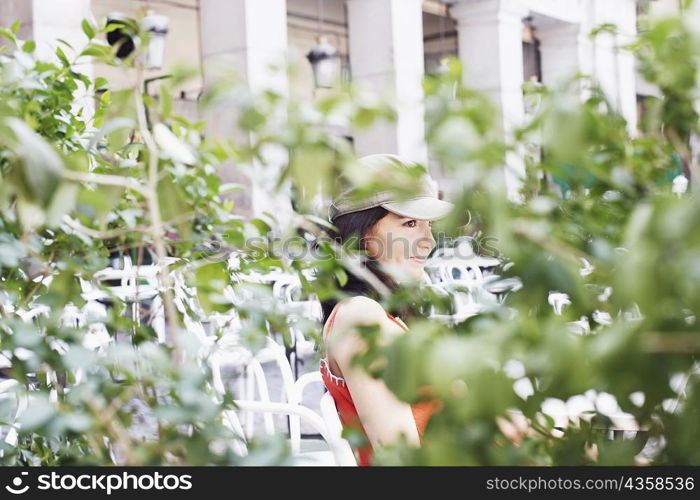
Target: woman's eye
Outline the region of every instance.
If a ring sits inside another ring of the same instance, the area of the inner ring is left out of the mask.
[[[411,227],[415,227],[415,226],[417,222],[416,220],[410,220],[405,223],[404,222],[404,226]]]

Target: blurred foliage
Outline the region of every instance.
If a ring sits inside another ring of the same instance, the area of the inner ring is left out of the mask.
[[[391,105],[353,86],[317,95],[313,103],[293,101],[273,91],[253,94],[234,76],[222,78],[201,96],[202,116],[221,118],[221,109],[235,109],[226,116],[242,134],[213,134],[204,121],[194,123],[174,114],[171,92],[193,74],[183,68],[162,83],[158,97],[143,94],[144,78],[138,54],[121,61],[101,37],[106,28],[84,22],[83,30],[91,42],[79,53],[61,43],[53,62],[36,60],[33,42],[16,40],[17,26],[1,31],[10,43],[0,55],[0,349],[9,356],[6,374],[20,382],[19,393],[29,396],[29,409],[22,415],[18,447],[4,446],[2,460],[5,464],[190,464],[287,463],[290,455],[281,441],[260,442],[245,459],[233,455],[233,434],[223,425],[224,411],[233,408],[233,398],[215,395],[202,343],[187,327],[173,297],[175,270],[183,276],[203,311],[187,310],[189,316],[236,312],[242,321],[242,340],[257,349],[269,330],[290,342],[289,309],[273,301],[270,285],[243,283],[244,275],[282,270],[299,274],[304,295],[322,300],[341,295],[336,287],[354,267],[349,250],[336,248],[321,232],[326,228],[324,198],[340,187],[339,177],[361,183],[369,193],[388,181],[360,175],[350,141],[332,132],[338,123],[357,131],[396,117]],[[698,131],[699,36],[681,18],[650,22],[632,45],[644,77],[660,89],[660,97],[647,99],[638,134],[630,136],[626,122],[592,79],[580,76],[555,89],[527,83],[528,122],[505,140],[499,132],[498,115],[485,97],[463,86],[459,62],[451,61],[447,72],[425,77],[427,136],[433,158],[453,183],[454,214],[434,226],[450,238],[488,236],[490,248],[510,261],[501,274],[523,280],[523,289],[509,295],[505,304],[455,325],[417,318],[409,320],[410,332],[390,345],[379,345],[373,329],[362,332],[373,349],[357,360],[407,402],[436,397],[444,406],[431,420],[419,450],[402,443],[376,451],[375,463],[445,465],[700,464],[700,384],[697,369],[700,340],[696,320],[700,307],[700,208],[694,178],[689,192],[678,191],[676,177],[698,163],[689,144]],[[166,310],[166,342],[158,341],[152,328],[128,317],[127,306],[114,299],[105,324],[114,341],[100,353],[82,346],[90,325],[68,325],[60,318],[66,307],[85,305],[78,279],[94,282],[95,273],[127,254],[136,262],[172,262],[160,272],[160,296]],[[231,169],[291,196],[293,207],[280,206],[252,219],[236,215],[235,197],[246,185],[220,181],[221,169]],[[134,86],[118,90],[103,79],[92,80],[76,69],[83,57],[136,71]],[[406,288],[382,299],[387,309],[409,303],[422,312],[449,307],[444,298],[424,288]],[[634,441],[609,440],[605,429],[610,423],[610,397],[644,429]],[[542,405],[570,403],[583,396],[591,406],[591,419],[574,419],[560,430]],[[503,165],[514,156],[525,160],[526,174],[517,200],[506,194]],[[518,410],[528,420],[529,432],[517,445],[509,442],[496,420]],[[547,302],[550,291],[566,293],[571,302],[559,316]],[[416,178],[410,173],[389,183],[401,196]],[[289,248],[276,246],[293,238],[306,251],[290,258]],[[43,305],[51,312],[26,322],[21,315]],[[318,324],[299,322],[308,337],[319,338]],[[0,408],[9,419],[15,409],[6,398]],[[233,255],[239,263],[233,273],[225,261]],[[221,292],[230,286],[237,300]]]

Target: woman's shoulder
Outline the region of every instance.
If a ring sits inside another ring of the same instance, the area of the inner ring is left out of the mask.
[[[379,325],[381,334],[381,338],[387,341],[403,331],[401,327],[389,319],[388,315],[380,303],[375,300],[365,296],[354,296],[343,299],[337,304],[332,324],[326,324],[327,328],[324,328],[324,341],[330,342],[328,348],[334,359],[350,359],[353,355],[367,348],[365,342],[358,333],[356,327]]]
[[[392,320],[380,303],[373,299],[365,296],[354,296],[344,299],[338,303],[338,309],[335,314],[333,330],[346,331],[353,332],[355,326],[369,326],[376,325],[380,326],[382,333],[387,336],[386,339],[392,338],[394,334],[402,333],[406,329],[405,325]]]
[[[359,295],[346,298],[340,301],[337,306],[335,322],[340,323],[367,324],[373,324],[386,319],[386,312],[380,303],[370,297]]]

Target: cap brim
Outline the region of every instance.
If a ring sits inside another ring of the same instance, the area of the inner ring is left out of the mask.
[[[434,220],[442,218],[449,214],[454,207],[452,203],[432,197],[424,197],[400,202],[391,202],[381,204],[382,207],[391,212],[401,216],[421,220]]]

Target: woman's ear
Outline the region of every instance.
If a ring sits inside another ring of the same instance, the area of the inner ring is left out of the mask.
[[[362,250],[366,251],[370,257],[377,258],[381,252],[382,244],[381,238],[377,236],[376,228],[376,224],[365,231],[364,237],[362,240]]]
[[[366,252],[370,250],[367,248],[367,244],[368,238],[369,237],[365,236],[361,238],[359,242],[359,250],[362,252]]]
[[[367,251],[368,250],[367,246],[367,242],[371,240],[374,234],[373,229],[374,226],[371,227],[365,230],[360,239],[359,244],[359,249],[363,251]]]

